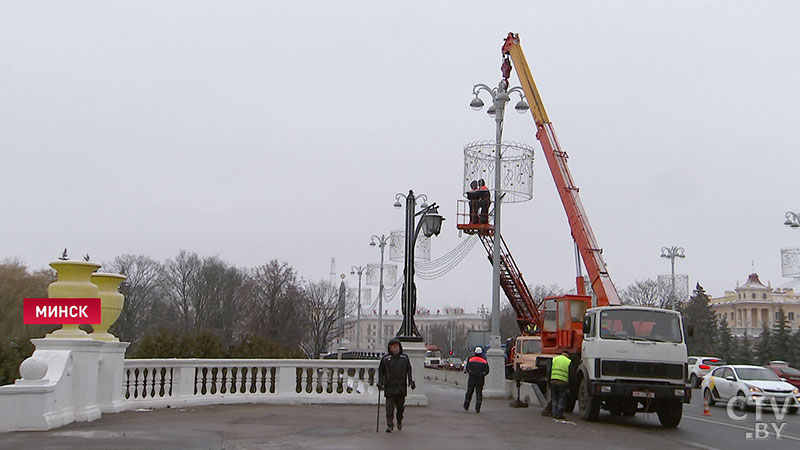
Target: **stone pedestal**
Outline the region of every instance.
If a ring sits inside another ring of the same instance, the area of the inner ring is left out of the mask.
[[[408,388],[408,394],[406,398],[406,405],[423,406],[427,406],[428,400],[424,392],[425,381],[424,370],[424,361],[426,349],[422,338],[417,338],[399,337],[398,339],[401,341],[404,353],[407,354],[411,362],[413,377],[417,389],[413,389]]]
[[[36,349],[33,356],[42,351],[68,351],[72,363],[66,377],[71,378],[72,391],[71,408],[74,415],[75,421],[92,421],[100,418],[101,412],[98,403],[98,366],[101,348],[105,345],[101,342],[87,339],[45,338],[31,340]],[[102,380],[110,382],[112,380]]]
[[[123,410],[123,389],[124,353],[128,343],[99,341],[82,338],[45,338],[31,340],[35,347],[33,355],[22,363],[20,370],[22,379],[16,380],[14,384],[0,387],[0,416],[4,417],[0,422],[0,432],[24,430],[46,430],[62,426],[73,422],[92,421],[100,418],[102,412],[118,412]]]
[[[505,382],[505,355],[502,349],[501,344],[500,336],[490,336],[490,348],[486,353],[490,371],[485,380],[483,395],[486,398],[507,398]]]
[[[105,342],[99,351],[97,395],[98,404],[102,413],[114,413],[124,411],[123,403],[124,399],[123,384],[125,351],[129,344],[125,342]]]

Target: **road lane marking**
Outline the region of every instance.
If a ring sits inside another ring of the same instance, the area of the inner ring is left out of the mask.
[[[737,428],[749,431],[751,431],[754,429],[743,426],[707,419],[685,415],[682,416],[682,417],[695,420],[711,423]],[[786,438],[798,441],[800,441],[800,438],[784,434],[781,434],[781,439]],[[777,437],[777,435],[773,432],[769,431],[769,435],[770,434]]]
[[[705,450],[722,450],[715,447],[712,447],[697,443],[691,441],[687,441],[678,439],[675,441],[680,442],[686,444]]]

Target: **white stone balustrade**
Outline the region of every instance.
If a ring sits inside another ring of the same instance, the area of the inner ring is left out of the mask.
[[[368,404],[376,402],[378,360],[235,359],[125,359],[122,384],[124,409],[149,408],[238,403],[270,403],[293,404],[315,403]]]
[[[22,377],[12,385],[0,386],[0,432],[27,430],[46,430],[59,427],[72,422],[97,420],[102,414],[144,408],[152,408],[244,403],[303,404],[373,404],[378,400],[377,377],[378,360],[306,359],[123,359],[127,343],[80,339],[32,339],[36,349],[32,357],[23,362],[20,371]],[[427,398],[424,393],[425,376],[422,372],[422,357],[425,348],[420,345],[408,345],[417,389],[409,389],[406,405],[427,406]]]

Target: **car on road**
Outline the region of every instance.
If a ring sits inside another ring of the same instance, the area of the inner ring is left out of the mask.
[[[439,369],[443,368],[442,356],[440,351],[435,349],[430,349],[426,351],[424,361],[424,367],[431,368]]]
[[[728,363],[719,358],[710,356],[689,356],[688,361],[688,369],[690,384],[692,388],[699,388],[704,376],[711,370],[716,367],[725,365]]]
[[[782,379],[800,389],[800,370],[789,366],[788,362],[782,361],[771,361],[766,367],[771,370]]]
[[[743,410],[758,405],[769,405],[774,401],[778,407],[787,407],[790,414],[796,414],[800,408],[800,389],[780,379],[772,370],[760,366],[740,365],[729,365],[716,368],[704,377],[701,386],[703,394],[709,405],[713,406],[716,402],[727,402],[733,399],[736,407]]]
[[[445,369],[450,370],[462,370],[463,366],[463,363],[461,359],[455,357],[451,357],[446,360],[444,365]]]

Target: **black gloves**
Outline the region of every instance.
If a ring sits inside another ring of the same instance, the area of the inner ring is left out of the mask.
[[[412,390],[416,389],[416,386],[414,381],[412,381],[414,380],[410,381],[409,386],[410,386]]]

